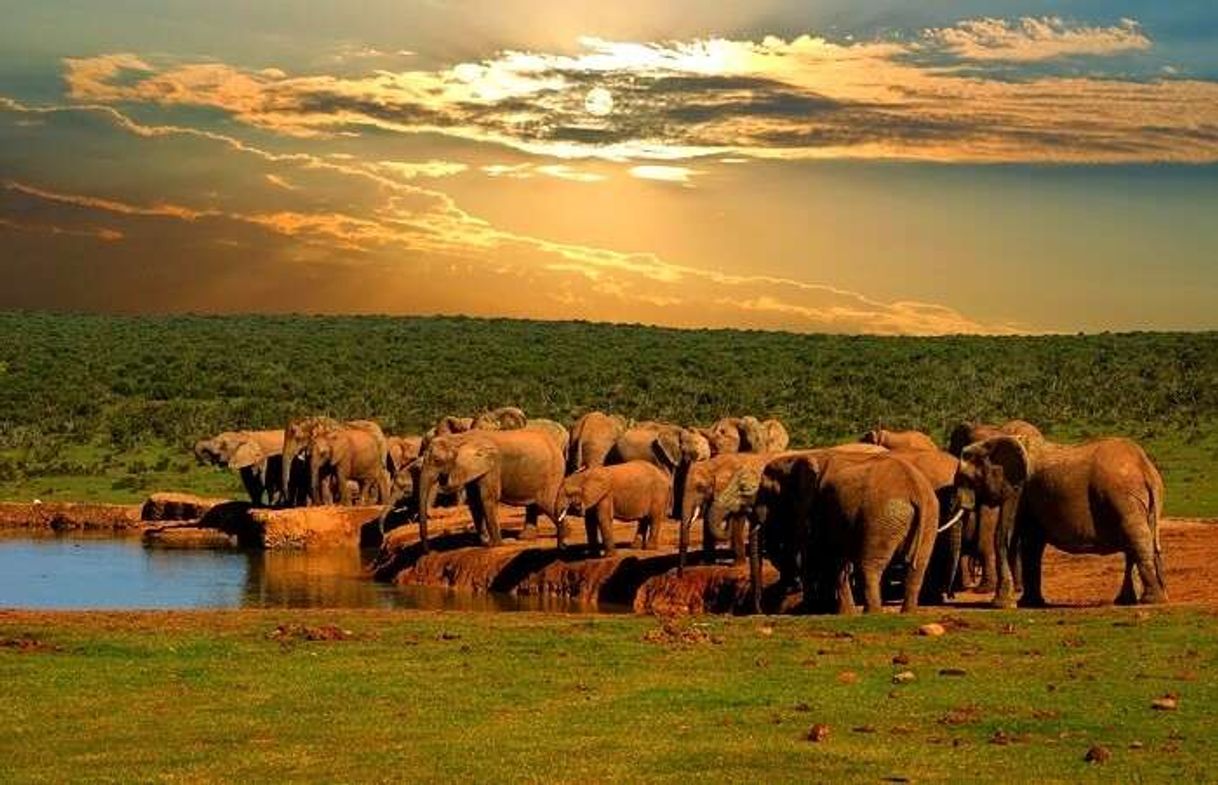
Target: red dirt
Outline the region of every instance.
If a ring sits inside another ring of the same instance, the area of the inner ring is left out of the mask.
[[[203,517],[213,508],[230,502],[226,499],[206,498],[184,493],[168,492],[159,492],[151,495],[143,504],[140,513],[141,520],[158,522],[198,520]]]
[[[0,529],[15,529],[61,531],[101,531],[138,533],[143,527],[140,521],[140,507],[136,505],[119,505],[84,503],[62,503],[58,502],[38,503],[0,502]]]

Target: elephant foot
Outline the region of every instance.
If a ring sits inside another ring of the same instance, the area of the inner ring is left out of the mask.
[[[915,603],[905,602],[901,608],[901,613],[915,613],[919,612],[921,608],[919,603],[913,602]]]
[[[997,609],[1012,609],[1016,607],[1016,602],[1014,596],[1008,594],[1006,595],[995,596],[991,601],[991,607]]]
[[[1130,606],[1138,604],[1139,599],[1131,588],[1129,589],[1123,589],[1113,600],[1114,605],[1121,606]]]
[[[1144,592],[1140,600],[1141,604],[1167,604],[1169,601],[1166,592],[1159,590],[1154,591],[1148,591]]]
[[[979,593],[991,594],[995,592],[997,588],[995,582],[991,580],[987,581],[982,581],[975,586],[966,590]]]
[[[538,539],[538,529],[535,523],[531,525],[526,524],[522,530],[520,535],[520,539],[530,541]]]
[[[636,550],[642,549],[644,546],[644,542],[642,538],[636,535],[631,541],[630,548]]]
[[[1031,596],[1026,594],[1021,596],[1016,607],[1027,609],[1039,609],[1047,607],[1047,603],[1042,596]]]

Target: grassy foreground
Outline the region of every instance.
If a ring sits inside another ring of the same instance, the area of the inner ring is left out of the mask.
[[[1214,756],[1218,616],[1205,609],[1053,611],[1030,613],[965,612],[947,619],[946,636],[918,637],[915,626],[940,616],[815,619],[714,618],[664,627],[655,618],[456,613],[243,611],[186,613],[47,614],[0,612],[0,681],[6,692],[0,719],[0,754],[7,782],[426,781],[532,782],[689,781],[814,782],[875,781],[1113,782],[1218,780],[1218,756]],[[341,640],[306,640],[301,628],[325,637],[328,624],[350,634]],[[1112,753],[1102,765],[1083,761],[1095,743]],[[1177,693],[1178,710],[1153,710],[1152,700]],[[817,722],[829,726],[826,740],[807,741],[808,731]],[[893,676],[907,669],[916,679],[896,685]],[[281,624],[298,625],[283,636],[274,633]]]

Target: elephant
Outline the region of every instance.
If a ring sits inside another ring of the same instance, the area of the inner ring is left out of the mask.
[[[637,424],[623,432],[606,458],[608,464],[624,463],[634,460],[648,461],[672,475],[673,495],[672,517],[679,520],[682,516],[681,506],[686,478],[691,464],[711,458],[711,450],[708,440],[695,430],[668,423],[646,421]]]
[[[392,479],[396,480],[399,474],[405,472],[408,466],[420,455],[424,437],[414,436],[404,437],[386,437],[387,455],[387,468]]]
[[[995,538],[998,522],[998,510],[995,506],[979,505],[977,509],[966,514],[961,531],[964,562],[971,562],[975,570],[963,562],[958,570],[959,586],[981,593],[993,593],[996,587]],[[965,422],[956,426],[949,435],[948,453],[958,458],[968,445],[1002,434],[1021,436],[1033,441],[1043,440],[1044,436],[1037,427],[1023,420],[1012,420],[1000,425],[993,425]],[[1011,552],[1015,590],[1021,590],[1021,570],[1017,567],[1019,555],[1017,549]],[[972,580],[976,571],[980,573],[977,580]]]
[[[375,432],[365,427],[345,427],[317,432],[309,441],[308,456],[311,475],[310,482],[313,505],[323,504],[323,480],[331,478],[339,493],[339,504],[351,505],[356,495],[351,491],[354,484],[361,502],[370,504],[375,494],[376,501],[383,504],[390,502],[390,483],[387,441],[377,428]]]
[[[283,487],[280,483],[283,442],[283,432],[273,431],[230,431],[196,442],[193,449],[196,458],[199,462],[234,469],[238,471],[253,506],[274,505],[279,503]]]
[[[638,521],[638,528],[631,547],[652,550],[658,547],[660,528],[667,515],[672,488],[670,476],[650,462],[637,460],[624,463],[581,470],[563,480],[561,502],[584,516],[589,550],[609,557],[615,549],[614,520]]]
[[[863,434],[859,441],[863,443],[881,446],[891,450],[923,450],[938,451],[939,447],[929,435],[916,430],[898,431],[885,430],[882,426]]]
[[[795,571],[802,585],[805,608],[824,611],[835,606],[838,613],[854,613],[855,607],[851,577],[856,572],[862,580],[866,611],[875,612],[882,608],[881,577],[896,556],[907,565],[902,612],[915,612],[933,547],[939,515],[938,501],[929,481],[909,463],[883,451],[872,453],[855,449],[829,448],[780,454],[766,463],[760,472],[746,466],[737,471],[710,507],[711,522],[722,521],[727,514],[746,512],[750,519],[750,568],[754,609],[760,610],[761,554],[768,554],[784,576],[783,585],[789,585]]]
[[[281,474],[284,490],[284,503],[287,507],[331,502],[336,490],[341,497],[346,493],[341,486],[332,489],[328,482],[323,488],[317,485],[320,476],[310,465],[310,449],[312,440],[321,434],[348,429],[360,430],[370,434],[377,443],[381,464],[386,466],[388,447],[383,433],[376,423],[364,420],[350,421],[343,423],[329,417],[317,416],[290,421],[283,434],[283,460]]]
[[[775,453],[785,451],[789,444],[789,433],[780,421],[773,419],[762,422],[752,416],[722,418],[711,427],[709,438],[713,454],[744,452],[763,453]]]
[[[431,441],[421,461],[418,486],[420,542],[424,552],[428,547],[428,524],[429,510],[438,492],[465,489],[470,510],[482,541],[491,546],[502,545],[502,538],[498,521],[498,504],[527,507],[524,539],[535,538],[539,513],[543,512],[555,523],[560,544],[565,538],[564,522],[566,511],[559,502],[564,465],[563,457],[551,435],[537,430],[518,429],[505,431],[472,430],[467,433],[439,436]]]
[[[707,562],[713,561],[716,542],[730,541],[735,565],[744,564],[747,560],[746,536],[748,524],[744,515],[729,516],[725,525],[712,531],[705,509],[722,490],[735,472],[743,466],[755,467],[759,471],[772,455],[768,453],[725,453],[692,464],[686,477],[680,517],[678,575],[683,574],[692,526],[700,517],[703,521],[703,555]]]
[[[508,406],[480,413],[473,421],[471,429],[482,430],[511,430],[523,428],[527,425],[529,421],[524,412],[520,408]]]
[[[1160,473],[1140,445],[1124,438],[1102,438],[1076,445],[1062,445],[1022,436],[998,435],[968,446],[962,451],[956,485],[958,503],[965,510],[980,504],[997,506],[1000,512],[995,541],[998,572],[993,605],[1006,608],[1015,605],[1009,551],[1018,545],[1022,563],[1023,591],[1018,603],[1021,607],[1043,607],[1042,562],[1044,549],[1048,543],[1067,553],[1125,554],[1125,576],[1115,603],[1132,604],[1139,601],[1133,578],[1135,567],[1143,586],[1142,603],[1162,603],[1168,601],[1158,521],[1164,506],[1164,488]]]
[[[547,434],[554,440],[564,458],[564,464],[569,449],[570,441],[569,431],[561,424],[553,420],[541,418],[536,418],[528,421],[524,429],[540,431]]]
[[[572,474],[582,468],[594,469],[605,464],[607,458],[614,449],[617,441],[627,429],[627,424],[624,418],[616,415],[608,415],[598,410],[581,416],[575,423],[570,432],[570,442],[567,454],[566,474]]]

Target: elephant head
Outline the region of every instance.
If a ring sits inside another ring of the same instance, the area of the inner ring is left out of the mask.
[[[228,461],[229,467],[238,470],[264,463],[268,457],[254,440],[245,440],[238,444]]]
[[[582,470],[564,479],[561,489],[559,509],[582,515],[599,504],[612,489],[608,476],[603,473]]]
[[[499,454],[494,442],[477,438],[475,432],[467,434],[439,436],[432,440],[422,460],[418,483],[420,538],[422,549],[427,550],[427,527],[430,509],[439,491],[454,492],[499,468]]]
[[[219,445],[215,439],[203,439],[196,442],[193,447],[193,453],[197,462],[201,465],[216,465],[221,463]]]
[[[315,434],[328,430],[335,430],[342,426],[336,421],[328,417],[310,417],[291,421],[286,427],[284,433],[282,467],[282,485],[291,502],[292,490],[291,478],[293,465],[297,459],[307,460],[307,453],[310,441]]]
[[[768,448],[765,428],[757,418],[752,416],[730,417],[721,419],[712,426],[710,439],[713,452],[719,454],[742,452],[765,452]]]
[[[1020,501],[1026,481],[1034,470],[1033,460],[1023,436],[1002,435],[988,438],[963,449],[955,482],[955,505],[958,510],[976,517],[979,505],[995,506],[1000,510],[995,536],[998,559],[1005,559],[1006,544],[1011,542]],[[1000,584],[999,593],[1009,592],[1009,587]],[[997,602],[1006,603],[1006,597],[996,597]]]
[[[523,428],[529,423],[525,414],[520,408],[508,406],[481,413],[473,422],[472,429],[481,430],[514,430]]]
[[[709,459],[693,463],[686,474],[680,504],[681,514],[680,518],[678,575],[683,574],[689,545],[691,527],[702,516],[706,514],[705,508],[712,498],[714,489],[714,469]]]
[[[467,417],[459,417],[450,415],[442,418],[433,429],[435,435],[441,436],[462,433],[466,432],[474,428],[475,419]]]
[[[679,520],[683,517],[683,496],[688,473],[692,465],[711,458],[711,447],[706,437],[694,430],[672,425],[663,425],[658,428],[653,445],[653,451],[661,464],[673,474],[673,516]]]

